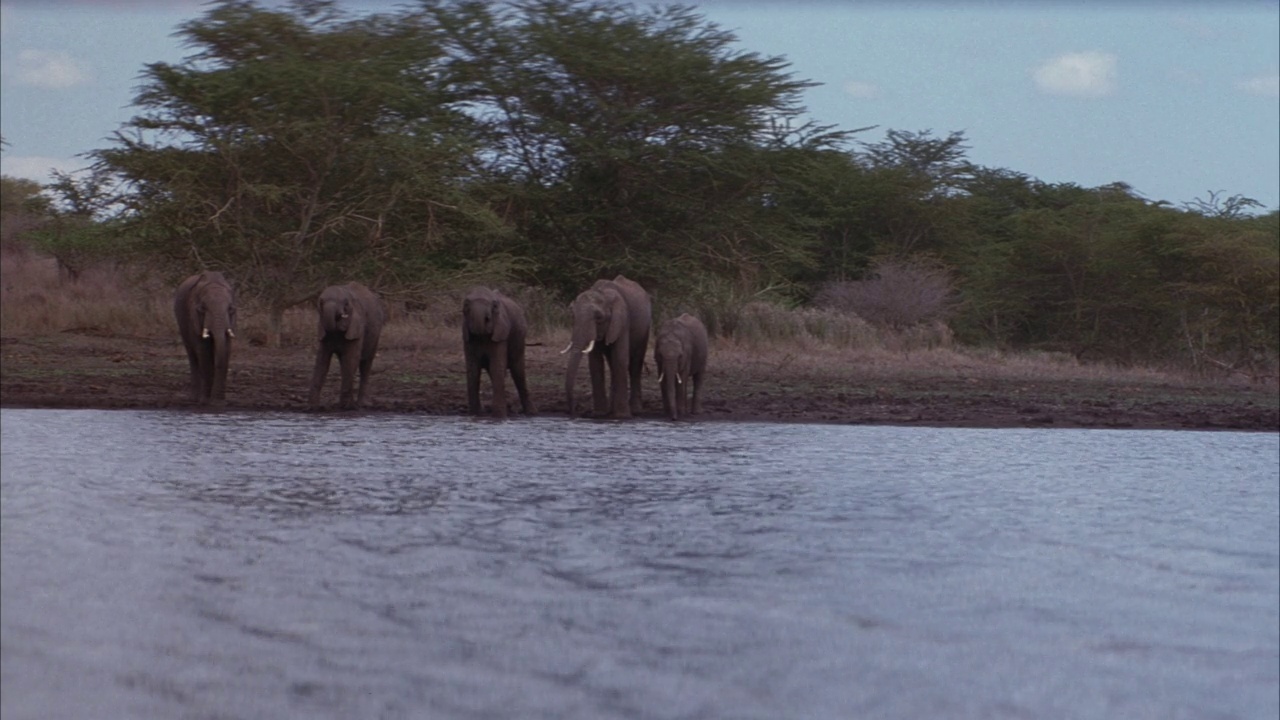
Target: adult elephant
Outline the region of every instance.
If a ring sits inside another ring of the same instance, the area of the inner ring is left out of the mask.
[[[188,277],[179,285],[175,294],[174,309],[180,335],[188,357],[190,369],[190,387],[193,401],[199,404],[225,405],[226,383],[236,316],[233,288],[220,272],[206,271]]]
[[[463,346],[467,369],[467,391],[469,410],[473,415],[481,412],[480,393],[481,370],[488,371],[493,390],[492,415],[498,418],[508,417],[505,377],[509,371],[516,387],[523,411],[529,416],[537,413],[530,398],[526,381],[525,355],[527,324],[523,310],[517,302],[492,289],[477,287],[469,290],[463,301],[462,316]]]
[[[600,417],[626,418],[641,411],[641,377],[651,326],[651,306],[648,293],[637,283],[619,274],[614,280],[598,280],[592,287],[578,295],[570,306],[573,319],[571,344],[561,353],[570,353],[565,382],[569,416],[575,415],[574,387],[578,365],[583,354],[588,356],[591,377],[594,415]],[[612,374],[611,391],[606,397],[604,378],[606,361]]]
[[[686,415],[698,414],[700,410],[700,394],[708,359],[708,336],[704,324],[695,317],[686,313],[663,324],[659,329],[655,343],[654,358],[660,386],[664,412],[672,421]],[[688,391],[692,383],[692,408],[688,404]]]
[[[340,408],[346,410],[358,408],[368,400],[371,371],[386,313],[381,300],[368,288],[356,281],[345,284],[330,286],[321,293],[318,300],[318,344],[315,365],[310,388],[310,407],[314,410],[320,408],[320,393],[333,356],[338,355],[341,375]],[[357,369],[360,377],[358,398],[353,391]]]

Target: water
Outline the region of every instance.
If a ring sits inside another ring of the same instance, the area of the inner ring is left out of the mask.
[[[462,418],[2,410],[0,445],[0,712],[6,720],[41,718],[1275,718],[1280,710],[1280,437],[1275,434],[1056,430],[979,430],[751,424],[521,420],[504,423]]]

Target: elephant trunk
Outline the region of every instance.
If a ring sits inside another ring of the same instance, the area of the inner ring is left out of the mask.
[[[211,345],[211,357],[213,364],[209,393],[210,401],[225,401],[226,384],[231,352],[231,341],[234,336],[229,320],[225,317],[217,317],[210,320],[206,325],[207,338]]]
[[[679,377],[676,371],[668,367],[665,372],[661,372],[659,380],[663,405],[670,420],[679,420],[679,409],[677,404]]]
[[[579,365],[583,356],[589,354],[597,345],[597,332],[589,310],[585,310],[577,307],[573,308],[574,322],[570,344],[563,352],[569,355],[565,381],[566,398],[569,416],[573,418],[576,414],[574,389]]]
[[[327,335],[337,333],[345,334],[346,330],[343,314],[343,309],[341,305],[333,302],[328,302],[323,305],[320,315],[322,326],[322,335]]]
[[[578,368],[584,353],[577,351],[571,343],[566,373],[565,386],[568,414],[571,418],[575,416],[575,402],[574,391]]]

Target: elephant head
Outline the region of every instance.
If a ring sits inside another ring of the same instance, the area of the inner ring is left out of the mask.
[[[209,283],[200,288],[195,309],[198,323],[201,328],[201,338],[213,341],[215,347],[229,347],[229,343],[223,341],[235,338],[234,331],[236,312],[233,302],[232,291],[228,285],[219,283]]]
[[[571,342],[561,353],[570,353],[566,375],[565,387],[569,414],[573,417],[575,408],[574,387],[581,357],[596,350],[598,346],[612,346],[626,335],[628,323],[628,311],[626,299],[616,288],[600,283],[579,294],[570,306],[573,322]]]
[[[321,338],[334,334],[341,334],[344,339],[352,341],[362,338],[364,333],[366,320],[363,309],[345,286],[331,286],[324,290],[318,299],[319,319],[319,333]]]
[[[500,296],[490,290],[483,288],[473,288],[465,297],[463,305],[463,334],[464,342],[471,342],[472,338],[483,338],[495,343],[506,342],[511,332],[512,322],[504,308]]]

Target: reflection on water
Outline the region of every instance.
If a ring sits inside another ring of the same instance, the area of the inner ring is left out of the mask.
[[[746,424],[518,420],[506,423],[450,418],[3,410],[0,414],[0,645],[3,718],[88,717],[168,718],[777,717],[1275,717],[1280,710],[1280,440],[1272,434],[942,429]]]

